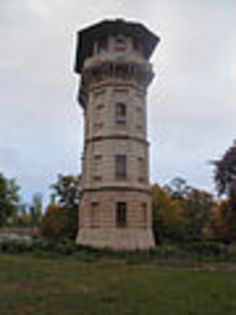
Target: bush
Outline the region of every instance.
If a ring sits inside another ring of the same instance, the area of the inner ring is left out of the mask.
[[[30,252],[36,254],[37,256],[49,258],[54,257],[69,256],[73,255],[78,260],[89,262],[97,261],[101,259],[107,259],[124,261],[129,264],[147,264],[155,262],[168,260],[203,261],[236,261],[236,253],[233,251],[225,244],[217,242],[209,242],[204,241],[163,244],[151,250],[143,252],[143,251],[130,252],[124,251],[117,252],[106,249],[94,249],[89,247],[76,245],[75,243],[67,239],[61,239],[59,242],[51,239],[38,238],[40,239],[26,240],[5,240],[0,242],[0,253],[7,253],[11,254],[26,253]]]
[[[31,252],[33,249],[33,242],[28,240],[5,240],[0,243],[0,252],[9,253],[16,253]]]
[[[215,256],[224,255],[228,254],[228,248],[225,244],[217,242],[203,241],[199,241],[195,242],[189,242],[183,243],[183,249],[192,253],[194,253],[205,256]]]

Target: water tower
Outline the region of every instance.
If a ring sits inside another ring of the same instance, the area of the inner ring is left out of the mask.
[[[79,213],[79,232],[76,240],[78,244],[87,245],[98,248],[110,248],[116,250],[145,250],[154,247],[154,240],[152,230],[151,205],[151,199],[149,181],[148,157],[149,145],[147,138],[146,115],[147,111],[146,96],[147,88],[153,77],[152,67],[148,60],[160,39],[141,24],[119,20],[106,20],[78,32],[78,39],[75,70],[81,76],[78,100],[83,109],[84,115],[84,149],[82,169],[82,194]]]

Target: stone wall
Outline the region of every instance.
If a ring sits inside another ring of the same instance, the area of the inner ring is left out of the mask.
[[[107,247],[115,249],[148,249],[154,247],[154,241],[152,233],[151,203],[149,187],[148,143],[146,139],[147,133],[146,118],[146,90],[153,76],[152,69],[147,59],[145,59],[140,45],[134,48],[133,40],[130,36],[119,36],[126,48],[123,52],[115,51],[116,39],[109,35],[105,52],[99,49],[99,42],[95,42],[93,55],[86,59],[82,71],[82,76],[79,99],[84,109],[85,129],[84,150],[82,180],[82,197],[80,205],[79,222],[79,234],[76,241],[80,244],[98,247]],[[126,224],[121,228],[117,223],[117,203],[126,203]],[[125,173],[123,177],[116,176],[116,158],[119,156],[125,157]],[[117,119],[117,109],[120,104],[125,108],[125,113],[121,120]]]
[[[80,207],[79,236],[77,240],[78,243],[97,247],[107,247],[115,249],[127,249],[131,250],[152,248],[154,244],[151,224],[152,220],[151,215],[151,199],[149,191],[134,191],[128,189],[118,191],[117,189],[111,190],[103,190],[85,191],[82,200]],[[127,212],[126,227],[117,227],[116,216],[116,202],[126,202],[127,208]]]

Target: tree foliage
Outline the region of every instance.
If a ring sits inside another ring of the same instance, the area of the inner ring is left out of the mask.
[[[17,212],[17,209],[20,199],[18,192],[20,188],[16,183],[15,179],[7,179],[1,172],[0,175],[0,227],[6,225],[8,221],[8,220],[13,214]]]
[[[167,185],[162,188],[156,184],[152,186],[153,208],[153,228],[156,240],[159,242],[166,239],[183,240],[197,240],[202,238],[207,226],[211,226],[212,214],[212,210],[215,205],[212,195],[207,192],[191,187],[187,183],[183,178],[176,178]]]
[[[179,203],[171,198],[168,193],[166,189],[162,188],[157,184],[152,186],[152,197],[153,203],[152,201],[153,213],[153,230],[156,242],[159,243],[165,239],[169,239],[173,238],[180,241],[183,237],[183,217],[181,209]]]
[[[32,202],[29,207],[29,211],[30,223],[31,227],[39,227],[41,223],[42,217],[42,196],[40,193],[36,193],[33,195]]]
[[[225,193],[229,198],[234,197],[235,197],[236,191],[236,141],[234,141],[234,144],[228,149],[220,160],[214,162],[215,166],[215,180],[219,194],[221,195]]]
[[[66,175],[59,174],[58,177],[57,182],[50,186],[53,190],[53,194],[52,195],[55,200],[55,202],[59,204],[60,206],[70,208],[74,208],[78,209],[79,202],[80,196],[79,192],[80,176]]]
[[[215,177],[214,177],[219,195],[225,194],[228,198],[229,202],[226,208],[228,211],[227,215],[225,215],[227,219],[228,232],[228,236],[233,239],[236,239],[236,141],[234,141],[233,145],[228,149],[220,160],[214,162],[215,166]]]
[[[53,190],[51,204],[47,207],[46,212],[42,220],[41,231],[42,235],[49,238],[60,239],[58,238],[70,239],[74,240],[77,234],[78,228],[78,218],[79,198],[80,200],[79,192],[80,176],[66,175],[59,174],[58,177],[57,182],[50,186]]]

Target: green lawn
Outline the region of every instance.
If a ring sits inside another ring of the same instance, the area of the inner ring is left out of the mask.
[[[0,315],[55,314],[82,314],[86,315],[95,314],[109,315],[114,314],[131,314],[136,315],[140,314],[171,315],[179,314],[188,315],[209,315],[213,314],[225,315],[236,314],[236,303],[235,299],[236,285],[236,273],[227,271],[207,271],[176,269],[168,269],[164,267],[127,265],[121,261],[112,261],[104,260],[88,263],[80,261],[74,257],[53,259],[39,258],[28,255],[0,255]]]

